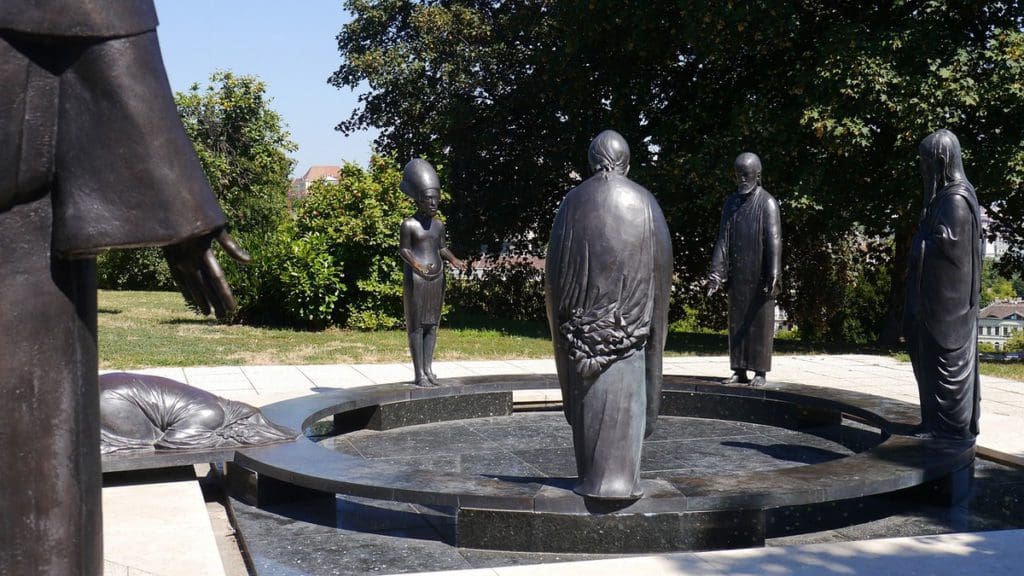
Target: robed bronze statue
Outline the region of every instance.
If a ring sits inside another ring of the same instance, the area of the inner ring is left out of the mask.
[[[761,185],[761,161],[754,153],[742,153],[733,164],[737,190],[728,197],[723,208],[718,235],[713,251],[708,287],[709,296],[724,286],[727,291],[730,363],[733,374],[725,382],[731,384],[740,383],[756,387],[765,385],[766,373],[771,370],[775,300],[780,290],[782,240],[780,210],[777,202]],[[747,370],[755,371],[753,379],[748,378]]]
[[[922,423],[915,433],[921,436],[972,440],[978,433],[980,387],[977,344],[980,281],[982,265],[980,211],[974,188],[964,175],[960,145],[955,135],[947,130],[940,130],[925,138],[919,147],[920,169],[924,184],[923,210],[908,262],[904,331],[919,391]]]
[[[659,409],[663,359],[673,264],[669,231],[657,201],[645,188],[627,178],[630,156],[625,138],[609,129],[596,136],[589,147],[589,162],[593,175],[565,195],[554,220],[546,261],[546,305],[566,417],[572,428],[578,479],[574,491],[584,496],[603,499],[635,499],[642,495],[639,477],[642,440],[653,432]]]
[[[5,574],[100,575],[103,569],[99,399],[97,382],[95,254],[112,247],[167,246],[170,262],[188,297],[203,308],[225,313],[235,305],[221,271],[208,247],[217,238],[230,256],[243,260],[249,257],[224,234],[225,220],[182,126],[165,73],[155,31],[157,20],[152,0],[6,0],[0,4],[0,388],[4,420],[0,428],[0,572]]]
[[[431,368],[443,304],[444,286],[443,260],[462,270],[466,265],[445,246],[445,230],[443,222],[436,217],[440,200],[440,181],[433,167],[423,159],[415,158],[405,166],[400,189],[415,201],[417,212],[402,222],[400,233],[400,255],[404,262],[403,301],[409,346],[414,366],[414,384],[418,386],[437,386],[439,381]]]

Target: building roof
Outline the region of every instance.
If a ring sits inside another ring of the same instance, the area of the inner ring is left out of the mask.
[[[1018,299],[1007,301],[996,301],[987,306],[979,312],[979,317],[984,318],[991,318],[1006,319],[1016,315],[1017,319],[1024,319],[1024,300]]]
[[[302,177],[303,181],[309,182],[327,178],[336,180],[340,179],[340,173],[341,167],[334,165],[315,165],[310,167]]]

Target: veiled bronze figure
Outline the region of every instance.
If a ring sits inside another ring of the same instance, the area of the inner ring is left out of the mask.
[[[643,187],[627,178],[630,157],[628,145],[621,135],[609,129],[595,137],[589,148],[589,164],[594,175],[567,193],[558,210],[551,233],[546,263],[546,306],[566,417],[572,428],[578,480],[574,490],[584,496],[605,499],[633,499],[642,496],[639,475],[643,437],[653,433],[659,407],[672,266],[671,239],[661,210],[655,198]]]
[[[212,239],[219,238],[231,257],[248,258],[224,233],[225,220],[180,121],[162,62],[155,32],[157,21],[152,0],[31,0],[6,0],[0,4],[0,385],[5,421],[0,430],[0,570],[6,574],[97,575],[102,573],[100,426],[97,380],[95,255],[107,248],[175,245],[167,254],[190,299],[223,313],[235,304],[209,247]]]
[[[925,138],[919,147],[920,169],[924,185],[923,210],[908,262],[904,331],[919,390],[922,423],[916,432],[922,436],[972,440],[978,433],[980,382],[978,370],[977,334],[982,259],[980,213],[975,190],[964,174],[960,145],[955,135],[947,130],[940,130]]]
[[[767,372],[771,370],[775,299],[780,290],[782,240],[780,211],[777,201],[761,186],[761,160],[753,153],[743,153],[737,157],[734,167],[737,189],[726,200],[714,249],[708,283],[708,296],[723,287],[727,290],[730,362],[734,374],[724,382],[764,386]],[[748,379],[747,370],[755,371],[753,379]]]
[[[465,263],[456,257],[445,245],[445,230],[443,222],[436,217],[440,199],[440,181],[433,167],[423,159],[415,158],[405,166],[400,189],[416,202],[417,212],[402,222],[400,234],[400,254],[404,262],[403,301],[409,346],[414,366],[414,384],[418,386],[437,386],[439,381],[431,368],[443,303],[444,285],[443,260],[460,269],[465,269]]]

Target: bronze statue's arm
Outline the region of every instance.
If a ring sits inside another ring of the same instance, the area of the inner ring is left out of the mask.
[[[465,271],[467,268],[466,262],[462,260],[457,257],[447,248],[442,248],[440,252],[441,257],[447,261],[453,266],[461,271]]]
[[[667,336],[669,300],[671,296],[672,278],[674,273],[671,236],[664,219],[660,206],[653,202],[652,211],[654,223],[654,304],[652,312],[651,325],[646,351],[645,365],[647,402],[645,422],[645,438],[654,433],[660,406],[663,372],[663,356]]]
[[[409,222],[403,222],[400,229],[400,248],[399,252],[400,256],[415,272],[421,276],[427,277],[436,276],[437,272],[429,269],[418,261],[415,257],[412,250],[412,234]]]
[[[764,225],[764,243],[766,251],[766,257],[767,269],[764,276],[765,280],[764,291],[769,298],[775,298],[781,292],[781,273],[782,267],[781,260],[782,248],[781,219],[779,205],[773,197],[767,206]]]
[[[442,223],[440,231],[440,237],[441,247],[439,253],[442,258],[447,261],[456,268],[461,271],[466,271],[467,267],[466,263],[460,259],[446,246],[444,225]]]
[[[224,229],[219,232],[186,240],[180,243],[166,246],[164,252],[172,274],[182,290],[186,300],[197,306],[205,314],[209,314],[212,308],[217,318],[222,319],[236,309],[236,303],[222,269],[213,253],[211,243],[215,238],[228,256],[239,262],[246,263],[250,261],[250,255],[236,243]]]
[[[728,277],[728,254],[727,224],[730,214],[730,209],[732,201],[732,195],[726,201],[723,207],[718,234],[716,240],[712,253],[712,259],[710,269],[707,280],[707,296],[712,295],[725,285]]]

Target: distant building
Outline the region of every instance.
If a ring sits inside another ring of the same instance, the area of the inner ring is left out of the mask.
[[[1007,242],[997,235],[990,239],[989,236],[992,220],[986,209],[982,206],[981,219],[981,223],[983,232],[982,243],[982,249],[984,258],[997,260],[1007,251],[1008,247]]]
[[[311,183],[322,180],[329,183],[337,183],[340,178],[340,173],[341,167],[334,165],[317,165],[309,168],[302,177],[293,179],[290,184],[288,194],[288,200],[289,210],[293,207],[294,202],[303,198],[308,194],[308,188]]]
[[[1016,332],[1024,328],[1024,299],[1015,299],[1008,301],[997,301],[987,306],[979,312],[979,330],[978,339],[979,343],[992,343],[998,352],[1004,350],[1007,340]]]

